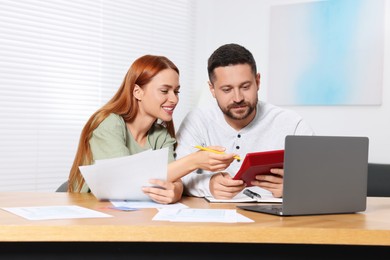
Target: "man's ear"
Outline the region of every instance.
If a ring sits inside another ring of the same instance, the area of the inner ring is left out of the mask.
[[[208,81],[209,89],[214,98],[215,98],[215,89],[213,85],[210,81]]]
[[[138,100],[141,101],[143,96],[143,90],[140,86],[136,84],[134,88],[133,93],[134,97]]]
[[[257,73],[256,76],[256,80],[257,88],[259,91],[260,85],[260,77],[261,79],[260,73]]]

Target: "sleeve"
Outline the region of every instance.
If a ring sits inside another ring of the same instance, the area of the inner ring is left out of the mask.
[[[123,120],[119,115],[112,114],[101,122],[99,126],[94,130],[91,137],[89,141],[94,161],[96,160],[120,157],[130,155],[130,152],[126,145],[126,126]]]
[[[169,143],[168,141],[163,147],[169,147],[168,162],[169,163],[174,161],[175,160],[175,156],[174,145],[176,143],[176,139],[172,138]]]
[[[159,149],[167,147],[169,148],[168,161],[169,163],[175,160],[174,153],[174,146],[176,143],[176,139],[172,137],[164,126],[157,124],[155,124],[152,131],[148,134],[150,134],[150,143],[152,147],[152,149]]]
[[[315,135],[315,133],[313,129],[311,128],[309,124],[302,119],[297,123],[297,124],[294,135]]]
[[[177,133],[178,147],[177,145],[176,151],[177,159],[182,158],[196,151],[194,147],[196,145],[205,145],[208,143],[206,139],[207,137],[207,131],[204,125],[199,113],[195,112],[190,112],[183,120]],[[206,196],[211,195],[210,191],[209,186],[210,179],[213,173],[199,169],[192,172],[183,177],[182,178],[186,194],[191,196],[202,197]]]

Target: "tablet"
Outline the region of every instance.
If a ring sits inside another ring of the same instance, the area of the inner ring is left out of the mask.
[[[284,150],[273,150],[271,151],[255,152],[251,153],[247,153],[241,166],[239,170],[233,178],[234,180],[238,180],[242,179],[246,183],[247,187],[254,186],[251,185],[251,181],[255,180],[255,176],[259,174],[269,174],[271,168],[283,168],[284,156]]]

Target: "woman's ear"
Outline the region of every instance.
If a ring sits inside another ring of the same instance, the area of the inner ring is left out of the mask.
[[[140,101],[142,100],[143,93],[143,89],[138,85],[136,84],[133,91],[133,94],[136,99]]]

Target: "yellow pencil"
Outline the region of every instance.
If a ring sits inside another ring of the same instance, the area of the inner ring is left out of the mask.
[[[208,148],[198,145],[194,146],[194,147],[200,150],[212,152],[218,154],[225,154],[225,152],[223,152],[215,150]],[[242,160],[241,159],[237,154],[236,156],[232,157],[238,160]]]

